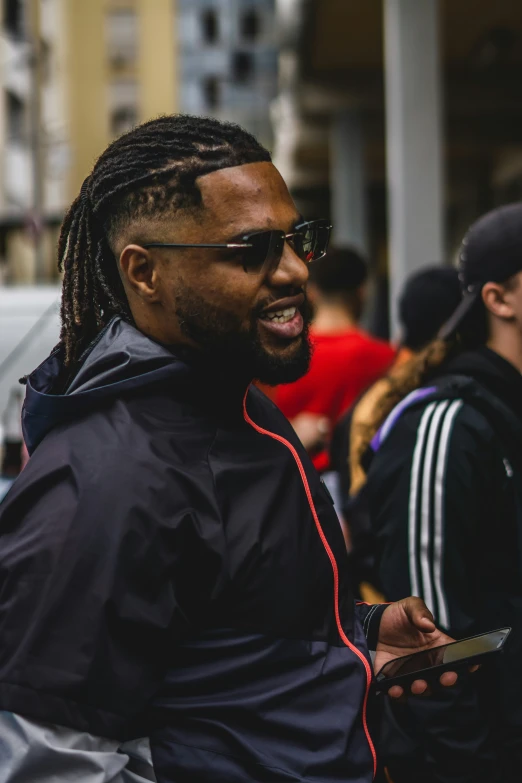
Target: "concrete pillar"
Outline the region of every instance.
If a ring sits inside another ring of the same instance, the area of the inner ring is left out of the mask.
[[[360,115],[357,110],[345,110],[333,115],[330,136],[330,170],[331,212],[333,227],[333,242],[338,246],[353,246],[365,254],[368,250],[364,154],[363,138]]]
[[[416,269],[429,263],[442,262],[444,251],[443,220],[443,183],[440,56],[438,28],[438,0],[384,0],[384,11],[387,176],[388,180],[389,251],[391,333],[395,336],[397,329],[397,297],[406,278]]]

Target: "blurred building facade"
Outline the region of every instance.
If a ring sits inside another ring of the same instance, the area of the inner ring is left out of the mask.
[[[178,107],[177,41],[175,4],[169,0],[63,0],[66,8],[69,74],[70,143],[71,147],[70,194],[76,193],[96,158],[111,140],[138,123],[162,113],[172,113]]]
[[[12,284],[51,281],[57,277],[54,254],[58,229],[64,211],[75,196],[97,157],[112,139],[137,123],[162,113],[172,113],[178,106],[177,14],[174,0],[28,0],[0,0],[0,281]]]
[[[277,91],[277,72],[278,64],[275,29],[274,0],[178,0],[180,68],[180,109],[189,113],[214,116],[241,124],[268,146],[272,145],[272,127],[269,107]]]
[[[38,3],[15,0],[3,0],[1,7],[0,66],[0,278],[15,283],[52,277],[51,248],[66,197],[65,132],[65,103],[64,84],[59,63],[62,58],[63,40],[59,1],[48,0]]]
[[[0,0],[0,282],[13,285],[56,281],[55,250],[57,235],[63,214],[100,153],[114,137],[150,117],[179,110],[240,122],[270,147],[273,139],[270,106],[277,92],[278,55],[275,40],[275,0],[43,0]]]
[[[304,215],[329,215],[335,225],[337,243],[357,245],[374,257],[381,282],[388,281],[393,301],[409,272],[428,263],[450,261],[467,226],[480,214],[498,204],[522,198],[522,4],[516,0],[364,0],[277,0],[277,26],[280,36],[280,87],[275,109],[275,156]],[[384,313],[385,296],[376,310]]]

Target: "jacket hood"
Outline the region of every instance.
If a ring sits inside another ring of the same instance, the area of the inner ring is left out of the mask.
[[[454,375],[467,376],[491,393],[511,409],[514,414],[522,421],[522,375],[512,364],[493,350],[484,346],[472,351],[466,352],[457,356],[447,364],[440,376],[441,379],[448,375]]]
[[[115,316],[102,331],[90,349],[79,370],[67,389],[63,391],[60,381],[63,377],[63,349],[59,347],[35,370],[26,378],[27,388],[22,417],[24,439],[30,455],[49,431],[63,422],[73,419],[96,407],[104,399],[120,396],[124,392],[133,391],[162,381],[186,378],[191,372],[189,365],[178,358],[167,348],[154,341],[120,318]]]

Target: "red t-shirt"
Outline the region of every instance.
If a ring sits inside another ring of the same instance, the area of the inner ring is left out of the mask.
[[[275,402],[290,421],[302,412],[316,413],[328,417],[333,428],[340,417],[355,401],[362,393],[389,369],[395,357],[395,351],[387,342],[374,338],[362,330],[354,329],[332,334],[315,334],[313,328],[310,332],[314,350],[309,371],[305,376],[291,384],[279,386],[276,391]],[[320,469],[325,470],[329,461],[319,454],[314,460],[314,464]]]

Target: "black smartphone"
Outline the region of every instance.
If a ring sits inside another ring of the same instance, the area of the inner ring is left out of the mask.
[[[486,655],[501,651],[512,628],[508,627],[485,633],[423,651],[398,658],[385,664],[375,676],[377,690],[386,691],[394,685],[406,686],[417,679],[428,679],[432,681],[445,671],[466,667],[480,660]]]

